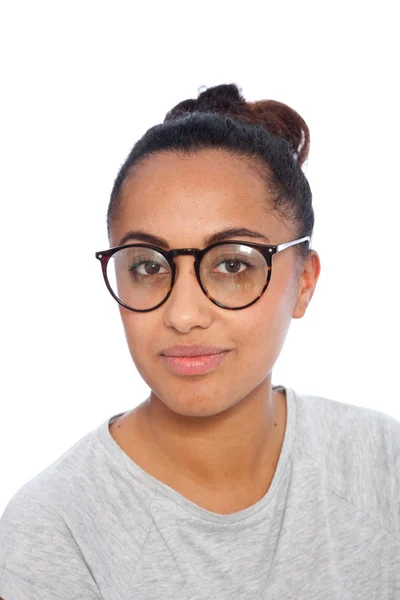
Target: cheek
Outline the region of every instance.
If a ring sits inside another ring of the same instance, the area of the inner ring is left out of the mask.
[[[157,343],[157,331],[160,331],[159,326],[155,321],[154,315],[142,313],[135,313],[131,311],[127,314],[125,310],[121,307],[120,312],[126,339],[132,359],[137,367],[141,369],[151,355],[158,348]]]
[[[288,300],[285,296],[281,296],[273,302],[270,295],[267,302],[259,301],[259,306],[255,305],[248,310],[255,309],[237,321],[234,328],[237,333],[234,341],[237,342],[239,352],[243,351],[243,358],[248,364],[249,368],[254,369],[256,365],[260,366],[267,363],[274,363],[280,353],[284,343],[291,320],[291,313],[288,304]]]
[[[274,318],[269,317],[265,314],[259,314],[256,319],[249,319],[241,321],[241,326],[235,339],[235,343],[237,343],[238,352],[244,365],[253,370],[256,365],[267,362],[272,358],[276,344],[276,339],[279,333],[277,325]]]

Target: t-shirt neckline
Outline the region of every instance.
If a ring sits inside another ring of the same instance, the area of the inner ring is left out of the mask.
[[[296,411],[295,394],[293,389],[282,385],[274,385],[273,388],[283,388],[286,393],[287,409],[286,428],[279,458],[272,481],[265,495],[252,506],[230,514],[221,514],[210,511],[196,504],[171,487],[159,480],[143,469],[128,456],[117,443],[111,435],[108,425],[126,412],[115,414],[100,425],[97,429],[100,440],[106,449],[116,469],[118,469],[120,475],[126,474],[126,478],[134,478],[153,493],[153,499],[161,496],[172,501],[178,506],[201,519],[216,523],[234,523],[248,519],[256,515],[266,507],[276,496],[277,490],[285,474],[292,453],[292,449],[295,437],[296,423]]]

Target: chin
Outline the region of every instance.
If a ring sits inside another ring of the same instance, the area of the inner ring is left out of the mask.
[[[203,388],[203,393],[197,389],[192,393],[188,390],[183,394],[181,389],[179,395],[170,395],[164,391],[162,400],[157,395],[154,399],[154,393],[151,398],[158,402],[162,402],[171,412],[184,417],[211,417],[227,411],[238,402],[240,398],[236,399],[233,394],[228,392],[225,399],[221,395],[217,390],[212,391]]]

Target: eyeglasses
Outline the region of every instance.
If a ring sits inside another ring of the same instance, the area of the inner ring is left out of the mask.
[[[96,259],[100,260],[105,283],[110,293],[119,304],[130,310],[137,312],[149,312],[161,306],[170,296],[176,277],[175,257],[183,255],[191,255],[195,257],[194,266],[198,282],[202,290],[209,300],[218,306],[230,310],[239,310],[251,306],[262,296],[268,286],[272,271],[272,255],[298,243],[310,242],[311,238],[307,236],[300,239],[276,245],[269,245],[232,240],[212,244],[201,250],[193,248],[174,249],[167,251],[156,246],[140,243],[119,246],[95,253]]]

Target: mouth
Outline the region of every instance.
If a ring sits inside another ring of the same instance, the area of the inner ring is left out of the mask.
[[[216,369],[224,360],[229,351],[230,350],[224,350],[221,352],[210,354],[194,356],[168,356],[161,354],[160,356],[164,363],[171,372],[181,375],[194,375],[207,373]]]

